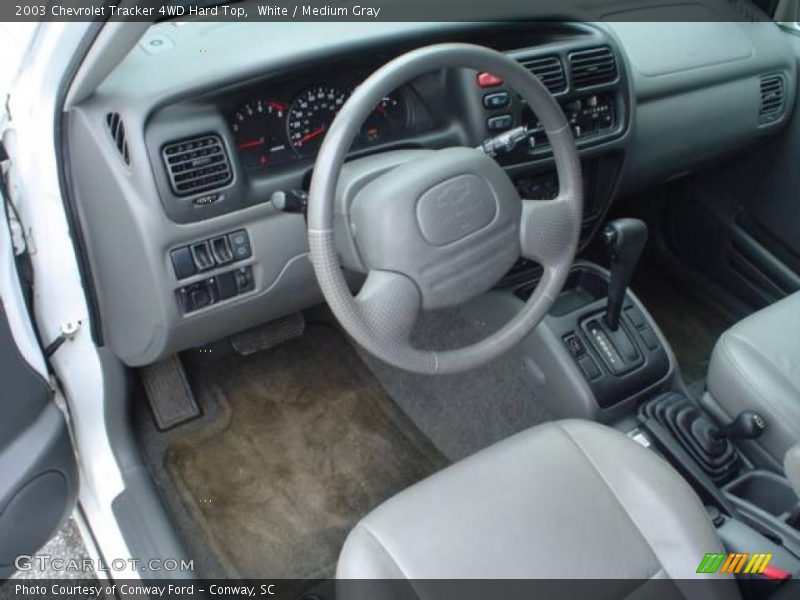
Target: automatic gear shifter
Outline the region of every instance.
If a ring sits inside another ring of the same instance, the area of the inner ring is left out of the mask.
[[[610,278],[608,290],[608,299],[605,319],[608,326],[613,332],[619,328],[619,320],[626,289],[646,243],[648,235],[647,227],[643,221],[630,218],[623,218],[609,222],[604,229],[602,234],[610,253]]]

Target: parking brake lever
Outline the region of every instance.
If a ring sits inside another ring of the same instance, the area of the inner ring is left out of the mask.
[[[646,224],[641,220],[629,218],[623,218],[609,222],[604,229],[602,235],[610,254],[610,276],[607,305],[605,320],[611,330],[616,331],[619,326],[619,320],[627,286],[647,241],[648,233]]]

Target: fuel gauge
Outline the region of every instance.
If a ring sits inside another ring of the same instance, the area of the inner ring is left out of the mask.
[[[374,144],[385,140],[400,131],[406,123],[406,109],[400,94],[396,92],[383,98],[367,119],[362,128],[361,135],[363,142],[367,144]]]

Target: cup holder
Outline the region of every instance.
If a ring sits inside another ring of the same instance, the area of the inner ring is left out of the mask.
[[[791,526],[797,528],[798,524],[787,522],[791,520],[797,520],[798,497],[786,479],[774,473],[760,470],[754,470],[748,472],[729,483],[724,489],[728,494],[744,501],[779,519],[785,521]]]

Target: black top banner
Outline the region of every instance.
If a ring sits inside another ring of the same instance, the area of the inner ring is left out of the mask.
[[[674,4],[664,0],[634,2],[618,0],[311,0],[304,1],[268,0],[237,0],[226,2],[215,0],[175,0],[168,2],[153,0],[4,0],[0,5],[0,21],[120,21],[153,22],[166,20],[257,21],[271,22],[302,21],[312,22],[337,21],[585,21],[729,21],[752,22],[769,20],[770,0],[694,0]]]

